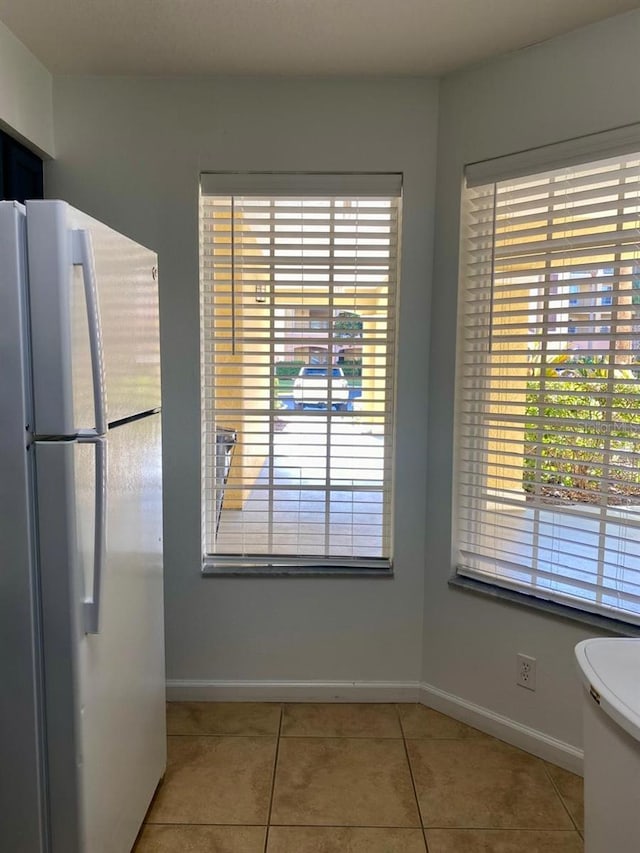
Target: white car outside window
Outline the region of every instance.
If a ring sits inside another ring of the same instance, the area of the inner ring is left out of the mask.
[[[342,368],[334,366],[320,366],[306,365],[301,368],[294,382],[293,391],[294,404],[297,409],[301,409],[305,406],[330,406],[338,410],[347,410],[349,398],[349,387]]]

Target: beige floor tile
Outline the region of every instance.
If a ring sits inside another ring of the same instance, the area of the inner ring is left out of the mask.
[[[547,775],[542,761],[497,740],[467,738],[463,740],[441,740],[433,739],[407,740],[407,746],[424,825],[428,827],[537,829],[573,829],[573,825]]]
[[[583,845],[580,837],[576,831],[529,831],[507,830],[450,830],[434,829],[426,831],[429,853],[582,853]]]
[[[452,718],[419,704],[409,703],[397,705],[405,738],[448,738],[487,737],[484,733]]]
[[[167,730],[169,735],[193,735],[206,734],[255,736],[264,735],[277,735],[280,721],[281,707],[279,703],[209,702],[169,702],[167,706]]]
[[[168,738],[168,764],[165,778],[158,791],[148,817],[149,823],[222,824],[266,824],[267,820],[276,744],[276,738],[256,737],[181,736]]]
[[[578,829],[584,829],[584,803],[583,799],[584,795],[582,778],[564,769],[550,763],[546,763],[546,768],[572,817],[575,822]]]
[[[283,715],[282,736],[325,737],[348,737],[401,738],[402,734],[395,706],[390,704],[366,704],[336,703],[326,704],[305,703],[285,705]]]
[[[262,827],[220,826],[158,826],[146,825],[132,853],[263,853],[264,848],[266,828]]]
[[[418,829],[333,827],[270,827],[267,853],[426,853],[422,831]]]
[[[274,791],[271,823],[282,825],[371,826],[394,826],[415,827],[420,825],[403,741],[390,739],[282,738],[280,743]]]

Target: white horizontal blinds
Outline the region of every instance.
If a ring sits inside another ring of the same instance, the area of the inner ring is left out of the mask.
[[[459,361],[457,417],[458,463],[457,527],[460,573],[549,599],[640,623],[640,304],[640,153],[478,186],[464,191],[464,289],[461,307],[461,355]]]
[[[278,556],[340,561],[389,560],[391,555],[391,456],[393,429],[393,390],[398,259],[398,197],[291,195],[203,195],[201,203],[202,240],[203,400],[205,443],[205,555],[221,564],[238,557],[259,564]],[[236,431],[237,437],[227,478],[221,478],[220,427]],[[301,368],[321,368],[303,382],[302,388],[294,387]]]

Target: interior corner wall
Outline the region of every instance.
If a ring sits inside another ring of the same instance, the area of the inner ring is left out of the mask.
[[[637,59],[640,40],[640,12],[632,12],[443,79],[440,90],[435,252],[429,396],[429,436],[423,680],[430,685],[578,747],[581,743],[581,692],[572,650],[578,641],[598,633],[579,624],[514,605],[447,587],[447,581],[453,572],[451,529],[455,342],[459,244],[460,197],[464,164],[470,163],[640,121],[640,66]],[[517,652],[537,657],[537,691],[531,692],[515,686]]]
[[[421,662],[426,497],[427,371],[437,124],[437,81],[416,79],[329,80],[61,77],[54,79],[56,158],[46,171],[48,197],[61,197],[159,252],[162,344],[167,668],[169,680],[418,682]],[[198,232],[198,175],[201,170],[402,172],[404,176],[402,258],[398,357],[395,516],[395,577],[390,580],[363,578],[201,578],[200,483]]]
[[[0,22],[0,127],[41,156],[51,156],[54,152],[52,92],[52,77],[45,67],[39,62],[2,22]]]

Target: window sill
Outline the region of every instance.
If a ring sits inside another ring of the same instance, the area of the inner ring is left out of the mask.
[[[448,582],[450,587],[464,591],[474,593],[509,602],[524,607],[536,610],[540,612],[570,620],[592,628],[627,637],[640,637],[640,627],[623,621],[592,613],[496,586],[490,583],[460,576],[455,574]]]
[[[206,577],[251,577],[255,578],[276,577],[343,577],[392,578],[394,574],[392,560],[361,560],[353,565],[338,562],[328,563],[299,560],[252,562],[250,558],[225,561],[204,557],[201,574]]]

